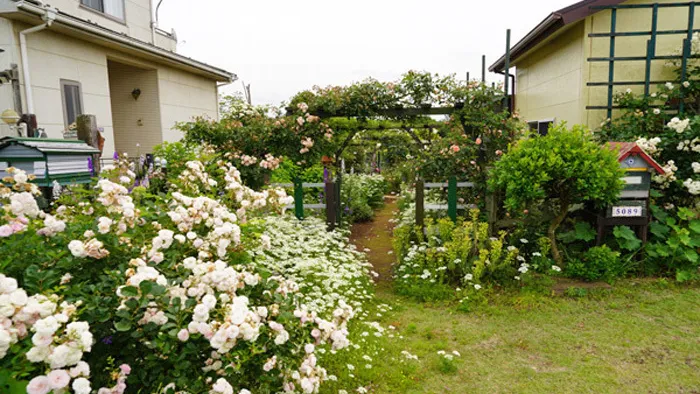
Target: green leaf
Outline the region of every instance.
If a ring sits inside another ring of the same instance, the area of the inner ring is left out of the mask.
[[[147,280],[142,280],[144,281],[140,282],[139,286],[143,294],[150,294],[153,288],[154,284],[155,283]]]
[[[616,238],[618,244],[622,249],[630,251],[637,250],[641,245],[641,240],[638,239],[633,231],[627,226],[616,226],[613,231],[613,233]]]
[[[125,332],[131,330],[131,328],[132,326],[130,322],[125,320],[118,321],[120,322],[115,323],[115,329],[120,332]]]
[[[698,219],[690,221],[689,225],[689,229],[698,234],[700,234],[700,220],[696,220]]]
[[[137,288],[133,286],[128,286],[121,288],[121,294],[124,296],[135,297],[139,295],[139,293],[138,288]]]
[[[578,222],[575,226],[575,232],[577,240],[582,240],[587,242],[591,241],[596,238],[597,233],[589,223],[585,222]]]
[[[684,256],[690,261],[693,263],[697,263],[699,259],[698,253],[693,249],[686,249],[684,252]]]
[[[665,238],[670,232],[670,228],[667,226],[663,224],[656,222],[652,222],[650,225],[650,232],[654,235],[660,238]]]
[[[679,282],[686,282],[694,279],[698,276],[695,272],[695,270],[680,270],[680,269],[676,271],[676,281]]]
[[[166,292],[166,288],[165,287],[154,283],[153,286],[152,291],[151,289],[150,294],[156,296],[164,294]]]

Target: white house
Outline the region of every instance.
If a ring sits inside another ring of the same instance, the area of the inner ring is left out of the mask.
[[[38,127],[45,130],[49,138],[63,138],[63,133],[79,114],[94,114],[106,140],[103,155],[111,156],[113,152],[145,153],[161,142],[178,140],[182,135],[173,128],[176,122],[186,121],[195,116],[218,117],[218,86],[236,80],[235,74],[177,54],[175,34],[159,30],[154,22],[152,0],[51,0],[50,4],[35,0],[0,0],[0,110],[13,109],[20,114],[35,114]],[[2,122],[0,126],[0,136],[10,134],[10,128]]]

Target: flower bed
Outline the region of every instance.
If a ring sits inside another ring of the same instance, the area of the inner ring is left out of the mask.
[[[343,233],[329,233],[319,221],[309,220],[302,225],[292,218],[277,216],[291,200],[282,190],[253,191],[244,185],[236,168],[221,161],[189,161],[178,171],[151,173],[151,179],[168,180],[134,188],[134,172],[124,159],[107,168],[99,182],[87,188],[68,189],[48,214],[39,210],[33,196],[39,192],[23,172],[12,169],[0,194],[3,206],[0,271],[0,368],[9,373],[14,388],[26,383],[28,393],[71,392],[121,393],[125,391],[213,393],[260,391],[316,392],[328,377],[325,369],[318,363],[317,352],[336,351],[350,346],[347,324],[372,297],[366,262],[348,243]],[[210,157],[204,150],[199,157]]]

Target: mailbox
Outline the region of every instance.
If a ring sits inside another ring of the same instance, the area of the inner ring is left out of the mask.
[[[598,217],[598,244],[600,244],[604,235],[605,227],[623,225],[637,227],[639,236],[645,243],[647,238],[647,228],[650,220],[649,209],[649,202],[652,173],[665,174],[663,168],[640,147],[635,142],[609,142],[609,149],[618,151],[618,161],[626,173],[623,179],[625,183],[618,202],[607,208],[605,212]]]
[[[93,175],[93,166],[91,161],[100,151],[79,140],[68,140],[33,138],[3,137],[0,141],[0,173],[4,173],[6,168],[14,167],[36,176],[35,182],[38,186],[51,187],[54,181],[62,185],[85,183],[89,183]]]

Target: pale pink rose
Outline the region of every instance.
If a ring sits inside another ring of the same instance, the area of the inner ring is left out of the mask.
[[[501,156],[503,154],[502,150],[498,150],[495,152],[497,156]]]
[[[0,237],[7,237],[11,236],[14,232],[12,228],[8,225],[2,225],[4,226],[0,226]]]
[[[476,139],[476,143],[477,145],[481,145],[482,141],[482,140],[480,137]]]
[[[32,342],[35,346],[40,347],[45,347],[50,345],[53,341],[53,335],[48,333],[35,333],[32,338]]]
[[[49,379],[45,376],[41,375],[34,378],[30,381],[27,387],[27,394],[47,394],[51,389]]]
[[[11,226],[14,233],[16,233],[24,231],[26,229],[26,225],[20,222],[16,221],[17,222],[13,222]]]
[[[451,152],[457,153],[461,150],[460,149],[458,145],[453,145],[449,148],[453,151]]]
[[[311,333],[311,334],[313,338],[318,338],[321,334],[320,330],[316,329],[313,329]]]
[[[68,386],[71,379],[67,371],[60,369],[54,370],[49,373],[47,377],[50,385],[52,389],[61,389]]]
[[[127,364],[121,364],[119,368],[120,368],[122,374],[127,375],[129,375],[131,372],[131,367]]]
[[[189,333],[187,329],[183,329],[179,331],[177,335],[178,339],[183,342],[187,341],[189,338]]]

